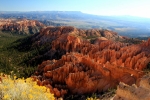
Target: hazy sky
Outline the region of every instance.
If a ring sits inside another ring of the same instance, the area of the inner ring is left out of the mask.
[[[81,11],[87,13],[99,15],[130,15],[134,16],[149,17],[150,19],[150,0],[0,0],[0,11]]]

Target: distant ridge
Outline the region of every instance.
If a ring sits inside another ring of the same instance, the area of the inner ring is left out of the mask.
[[[120,34],[121,35],[131,37],[150,36],[150,32],[149,28],[150,22],[150,18],[145,18],[133,16],[104,16],[88,14],[78,11],[32,11],[28,12],[10,11],[0,11],[0,18],[24,18],[32,20],[44,21],[44,20],[52,22],[57,24],[58,26],[59,24],[61,25],[63,24],[69,26],[73,26],[77,28],[88,29],[94,29],[92,28],[101,29],[108,29],[116,32]]]

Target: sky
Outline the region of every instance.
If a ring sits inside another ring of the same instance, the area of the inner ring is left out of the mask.
[[[80,12],[86,13],[98,15],[127,15],[134,16],[145,17],[150,18],[150,0],[0,0],[0,11],[82,11]]]

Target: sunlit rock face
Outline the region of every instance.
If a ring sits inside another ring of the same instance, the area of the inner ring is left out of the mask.
[[[33,39],[34,43],[32,44],[38,46],[42,45],[46,43],[50,43],[49,51],[44,54],[43,57],[48,56],[50,60],[43,61],[38,67],[37,71],[35,72],[35,76],[39,79],[38,84],[40,85],[44,85],[50,88],[57,98],[66,94],[86,94],[90,93],[106,91],[107,89],[116,87],[120,83],[118,82],[123,82],[129,85],[135,84],[137,80],[144,74],[142,71],[147,65],[150,61],[150,39],[146,42],[136,45],[127,43],[115,42],[116,38],[122,39],[129,39],[118,35],[117,34],[107,30],[101,33],[102,30],[92,30],[91,29],[89,33],[85,33],[90,30],[84,30],[78,29],[71,27],[49,27],[41,30],[39,34]],[[91,43],[87,38],[88,34],[92,34],[92,36],[96,34],[96,36],[100,35],[95,41]],[[57,60],[55,59],[57,55],[61,56]],[[100,33],[95,33],[98,31]]]
[[[127,85],[128,84],[121,83],[118,85],[115,97],[114,96],[113,100],[150,100],[150,83],[149,85],[150,81],[150,74],[149,74],[147,75],[146,75],[140,79],[139,86],[135,85],[135,84],[131,86]]]
[[[20,19],[0,19],[0,30],[5,31],[6,31],[19,34],[34,34],[40,31],[40,29],[44,27],[45,25],[35,20]]]

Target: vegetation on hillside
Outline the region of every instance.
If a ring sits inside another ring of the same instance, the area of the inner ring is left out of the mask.
[[[13,70],[13,74],[16,74],[18,78],[19,77],[28,77],[32,75],[35,70],[36,67],[32,66],[27,66],[26,63],[23,63],[26,58],[28,58],[30,52],[21,52],[14,48],[11,48],[12,44],[14,45],[18,45],[19,42],[16,43],[15,41],[19,39],[24,38],[25,36],[13,34],[6,32],[8,33],[0,32],[0,72],[7,73],[5,74],[10,74]]]

